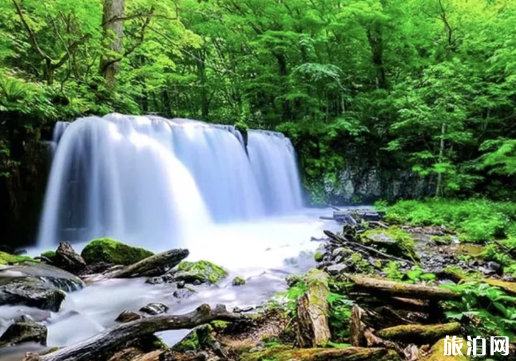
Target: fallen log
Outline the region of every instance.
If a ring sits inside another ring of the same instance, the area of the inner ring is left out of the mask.
[[[153,277],[162,275],[177,265],[189,255],[189,251],[185,249],[175,249],[154,255],[146,258],[119,271],[115,273],[110,277],[115,278],[125,278],[148,277]]]
[[[124,346],[127,342],[162,331],[182,329],[191,329],[195,327],[215,320],[226,321],[244,320],[247,316],[234,314],[227,311],[224,305],[217,305],[213,310],[208,304],[203,304],[193,311],[182,315],[162,315],[150,317],[122,324],[106,330],[88,339],[46,355],[37,357],[37,361],[85,361],[94,360],[115,351],[119,348]],[[28,356],[29,357],[34,357],[34,353]],[[30,360],[26,357],[25,361]],[[36,359],[30,358],[31,361]]]
[[[461,297],[460,293],[441,288],[415,284],[407,284],[379,279],[359,276],[355,276],[347,274],[341,274],[353,283],[353,291],[373,293],[385,296],[398,296],[408,298],[412,298],[428,300],[447,300],[458,299]]]
[[[282,348],[275,348],[266,351],[250,353],[244,356],[241,361],[281,360],[316,361],[399,361],[401,360],[396,351],[383,348],[371,348],[349,347],[347,348],[321,348],[299,349],[286,350]]]
[[[381,330],[376,333],[382,339],[406,343],[427,344],[436,342],[440,339],[448,335],[458,335],[461,331],[461,324],[455,321],[454,323],[427,325],[402,325],[388,328]]]
[[[348,241],[341,237],[328,230],[323,230],[324,234],[328,236],[331,240],[335,241],[338,245],[346,245],[358,247],[367,251],[367,252],[374,253],[382,257],[382,258],[391,259],[403,262],[414,263],[414,262],[406,259],[400,258],[387,254],[376,249],[362,244],[357,242]]]
[[[308,286],[308,290],[297,300],[296,311],[297,309],[297,341],[301,348],[316,347],[326,344],[331,338],[328,322],[329,312],[329,306],[327,300],[330,293],[328,282],[328,276],[325,272],[315,269],[311,269],[306,276],[305,281]]]

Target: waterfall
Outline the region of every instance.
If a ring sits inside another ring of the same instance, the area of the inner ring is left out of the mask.
[[[302,196],[295,152],[290,140],[280,133],[267,131],[261,131],[251,130],[248,134],[248,149],[250,161],[256,178],[258,182],[260,190],[267,213],[272,214],[282,214],[300,208],[302,204]]]
[[[55,150],[39,229],[38,246],[50,248],[60,241],[85,242],[92,238],[109,236],[129,243],[161,248],[172,246],[194,232],[197,228],[214,223],[252,219],[270,214],[282,214],[301,207],[301,194],[294,151],[288,139],[279,133],[249,131],[249,158],[241,134],[231,126],[211,125],[193,120],[111,114],[101,118],[93,116],[79,119],[71,123],[57,122],[54,131]]]

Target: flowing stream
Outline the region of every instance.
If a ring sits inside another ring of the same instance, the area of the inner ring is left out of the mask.
[[[197,286],[194,294],[189,297],[178,297],[174,284],[148,285],[144,279],[120,279],[96,282],[79,291],[69,293],[60,311],[52,314],[45,322],[48,328],[48,346],[65,346],[84,339],[114,325],[116,317],[124,310],[136,310],[151,302],[162,302],[170,307],[169,313],[186,313],[205,302],[213,306],[221,302],[230,309],[252,307],[264,303],[286,287],[285,276],[290,273],[301,273],[314,265],[313,254],[319,243],[310,241],[311,237],[320,237],[323,229],[331,229],[337,226],[317,218],[324,211],[304,208],[295,152],[288,138],[279,133],[249,130],[247,147],[241,134],[231,126],[215,126],[192,120],[129,116],[111,114],[104,117],[90,117],[79,119],[72,123],[56,123],[52,145],[52,165],[39,232],[37,246],[31,253],[36,254],[42,251],[56,248],[59,241],[68,240],[79,252],[91,238],[109,236],[129,244],[141,246],[156,252],[181,247],[190,249],[189,261],[206,259],[220,265],[229,271],[230,276],[216,286]],[[0,333],[17,315],[28,314],[35,319],[44,318],[39,310],[23,307],[0,307]],[[187,330],[161,333],[165,342],[172,344],[180,339]],[[245,286],[233,287],[231,281],[235,275],[247,279]]]

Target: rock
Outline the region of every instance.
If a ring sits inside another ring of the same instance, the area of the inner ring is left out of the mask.
[[[142,248],[129,246],[123,243],[114,240],[110,238],[101,238],[92,240],[88,243],[81,253],[81,255],[86,263],[89,265],[101,262],[120,265],[131,265],[153,255],[153,253]]]
[[[56,256],[56,251],[55,251],[49,250],[51,251],[48,251],[41,253],[40,257],[42,260],[50,262],[52,264],[53,264],[55,256]]]
[[[184,338],[171,348],[173,351],[180,352],[184,353],[190,351],[196,353],[204,349],[208,349],[214,344],[214,340],[212,334],[212,329],[210,325],[206,324],[197,327],[190,331]]]
[[[241,286],[246,284],[246,283],[245,279],[244,279],[240,277],[235,277],[232,282],[232,285],[235,286]]]
[[[49,265],[32,263],[22,264],[24,265],[5,266],[0,269],[0,305],[25,305],[55,312],[59,310],[60,306],[66,295],[63,291],[72,291],[77,290],[83,287],[83,283],[80,279],[65,271]]]
[[[490,269],[495,271],[498,272],[502,267],[499,263],[492,261],[491,261],[487,263],[487,267]]]
[[[331,275],[337,275],[345,271],[348,267],[346,264],[334,264],[336,265],[332,265],[326,268],[326,271]]]
[[[381,248],[385,248],[389,254],[416,262],[420,260],[415,250],[415,243],[411,235],[400,228],[396,226],[392,226],[387,229],[381,229],[379,228],[367,231],[362,234],[361,238],[364,243],[369,243]]]
[[[18,322],[20,323],[15,323],[9,326],[5,332],[0,338],[0,347],[13,346],[21,343],[30,342],[34,342],[45,346],[47,338],[47,330],[46,326],[38,323],[26,322]]]
[[[56,266],[62,269],[77,275],[87,267],[85,262],[83,258],[76,252],[68,242],[60,242],[59,246],[52,259],[52,263]]]
[[[191,297],[195,292],[188,288],[182,288],[184,289],[179,289],[173,292],[173,296],[176,298],[181,299],[185,299]]]
[[[178,289],[182,289],[185,288],[186,283],[184,281],[180,281],[179,283],[178,281],[176,285]]]
[[[224,269],[208,261],[199,261],[197,262],[181,262],[178,266],[176,271],[171,273],[173,277],[174,281],[183,281],[194,284],[208,283],[213,284],[218,282],[222,278],[226,277],[228,274]]]
[[[165,313],[169,310],[169,307],[164,304],[160,303],[150,303],[142,308],[138,311],[145,313],[149,315],[157,315]]]
[[[290,287],[302,281],[302,277],[300,275],[296,275],[290,274],[292,275],[288,275],[286,278],[287,285]]]
[[[116,322],[125,323],[140,319],[141,319],[144,317],[140,314],[132,311],[124,310],[115,320]]]
[[[342,254],[344,250],[344,248],[342,247],[339,247],[335,248],[332,252],[332,257],[335,258],[342,255]]]
[[[66,296],[66,293],[53,285],[36,278],[28,278],[0,279],[0,305],[25,305],[30,307],[34,307],[55,312],[59,311],[60,307]]]
[[[234,313],[244,313],[249,312],[255,309],[254,308],[253,306],[248,306],[246,307],[241,307],[243,308],[235,307],[233,310]]]
[[[189,255],[189,251],[185,249],[174,249],[159,254],[153,255],[133,264],[122,270],[121,270],[113,275],[114,278],[124,278],[147,277],[152,277],[162,275],[178,265],[179,263]]]
[[[319,251],[314,254],[314,259],[316,262],[320,262],[323,261],[324,257],[324,253]]]

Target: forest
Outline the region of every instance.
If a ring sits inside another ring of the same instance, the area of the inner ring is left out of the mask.
[[[516,41],[513,30],[516,24],[516,4],[509,0],[414,0],[406,1],[384,0],[219,0],[215,1],[181,0],[114,0],[103,3],[99,0],[71,1],[4,0],[0,5],[0,118],[1,175],[12,184],[17,175],[30,173],[31,164],[26,161],[32,142],[47,139],[54,122],[92,114],[101,115],[113,112],[199,119],[210,122],[281,131],[288,135],[296,146],[305,186],[315,204],[332,201],[323,188],[339,187],[341,171],[350,165],[362,169],[365,163],[382,173],[404,171],[428,183],[418,196],[466,197],[478,194],[497,199],[513,199],[516,120],[515,107]],[[353,201],[365,200],[358,194]]]
[[[0,335],[0,361],[322,361],[326,360],[365,361],[516,360],[516,0],[0,0]],[[462,354],[450,354],[452,342],[463,343]]]

